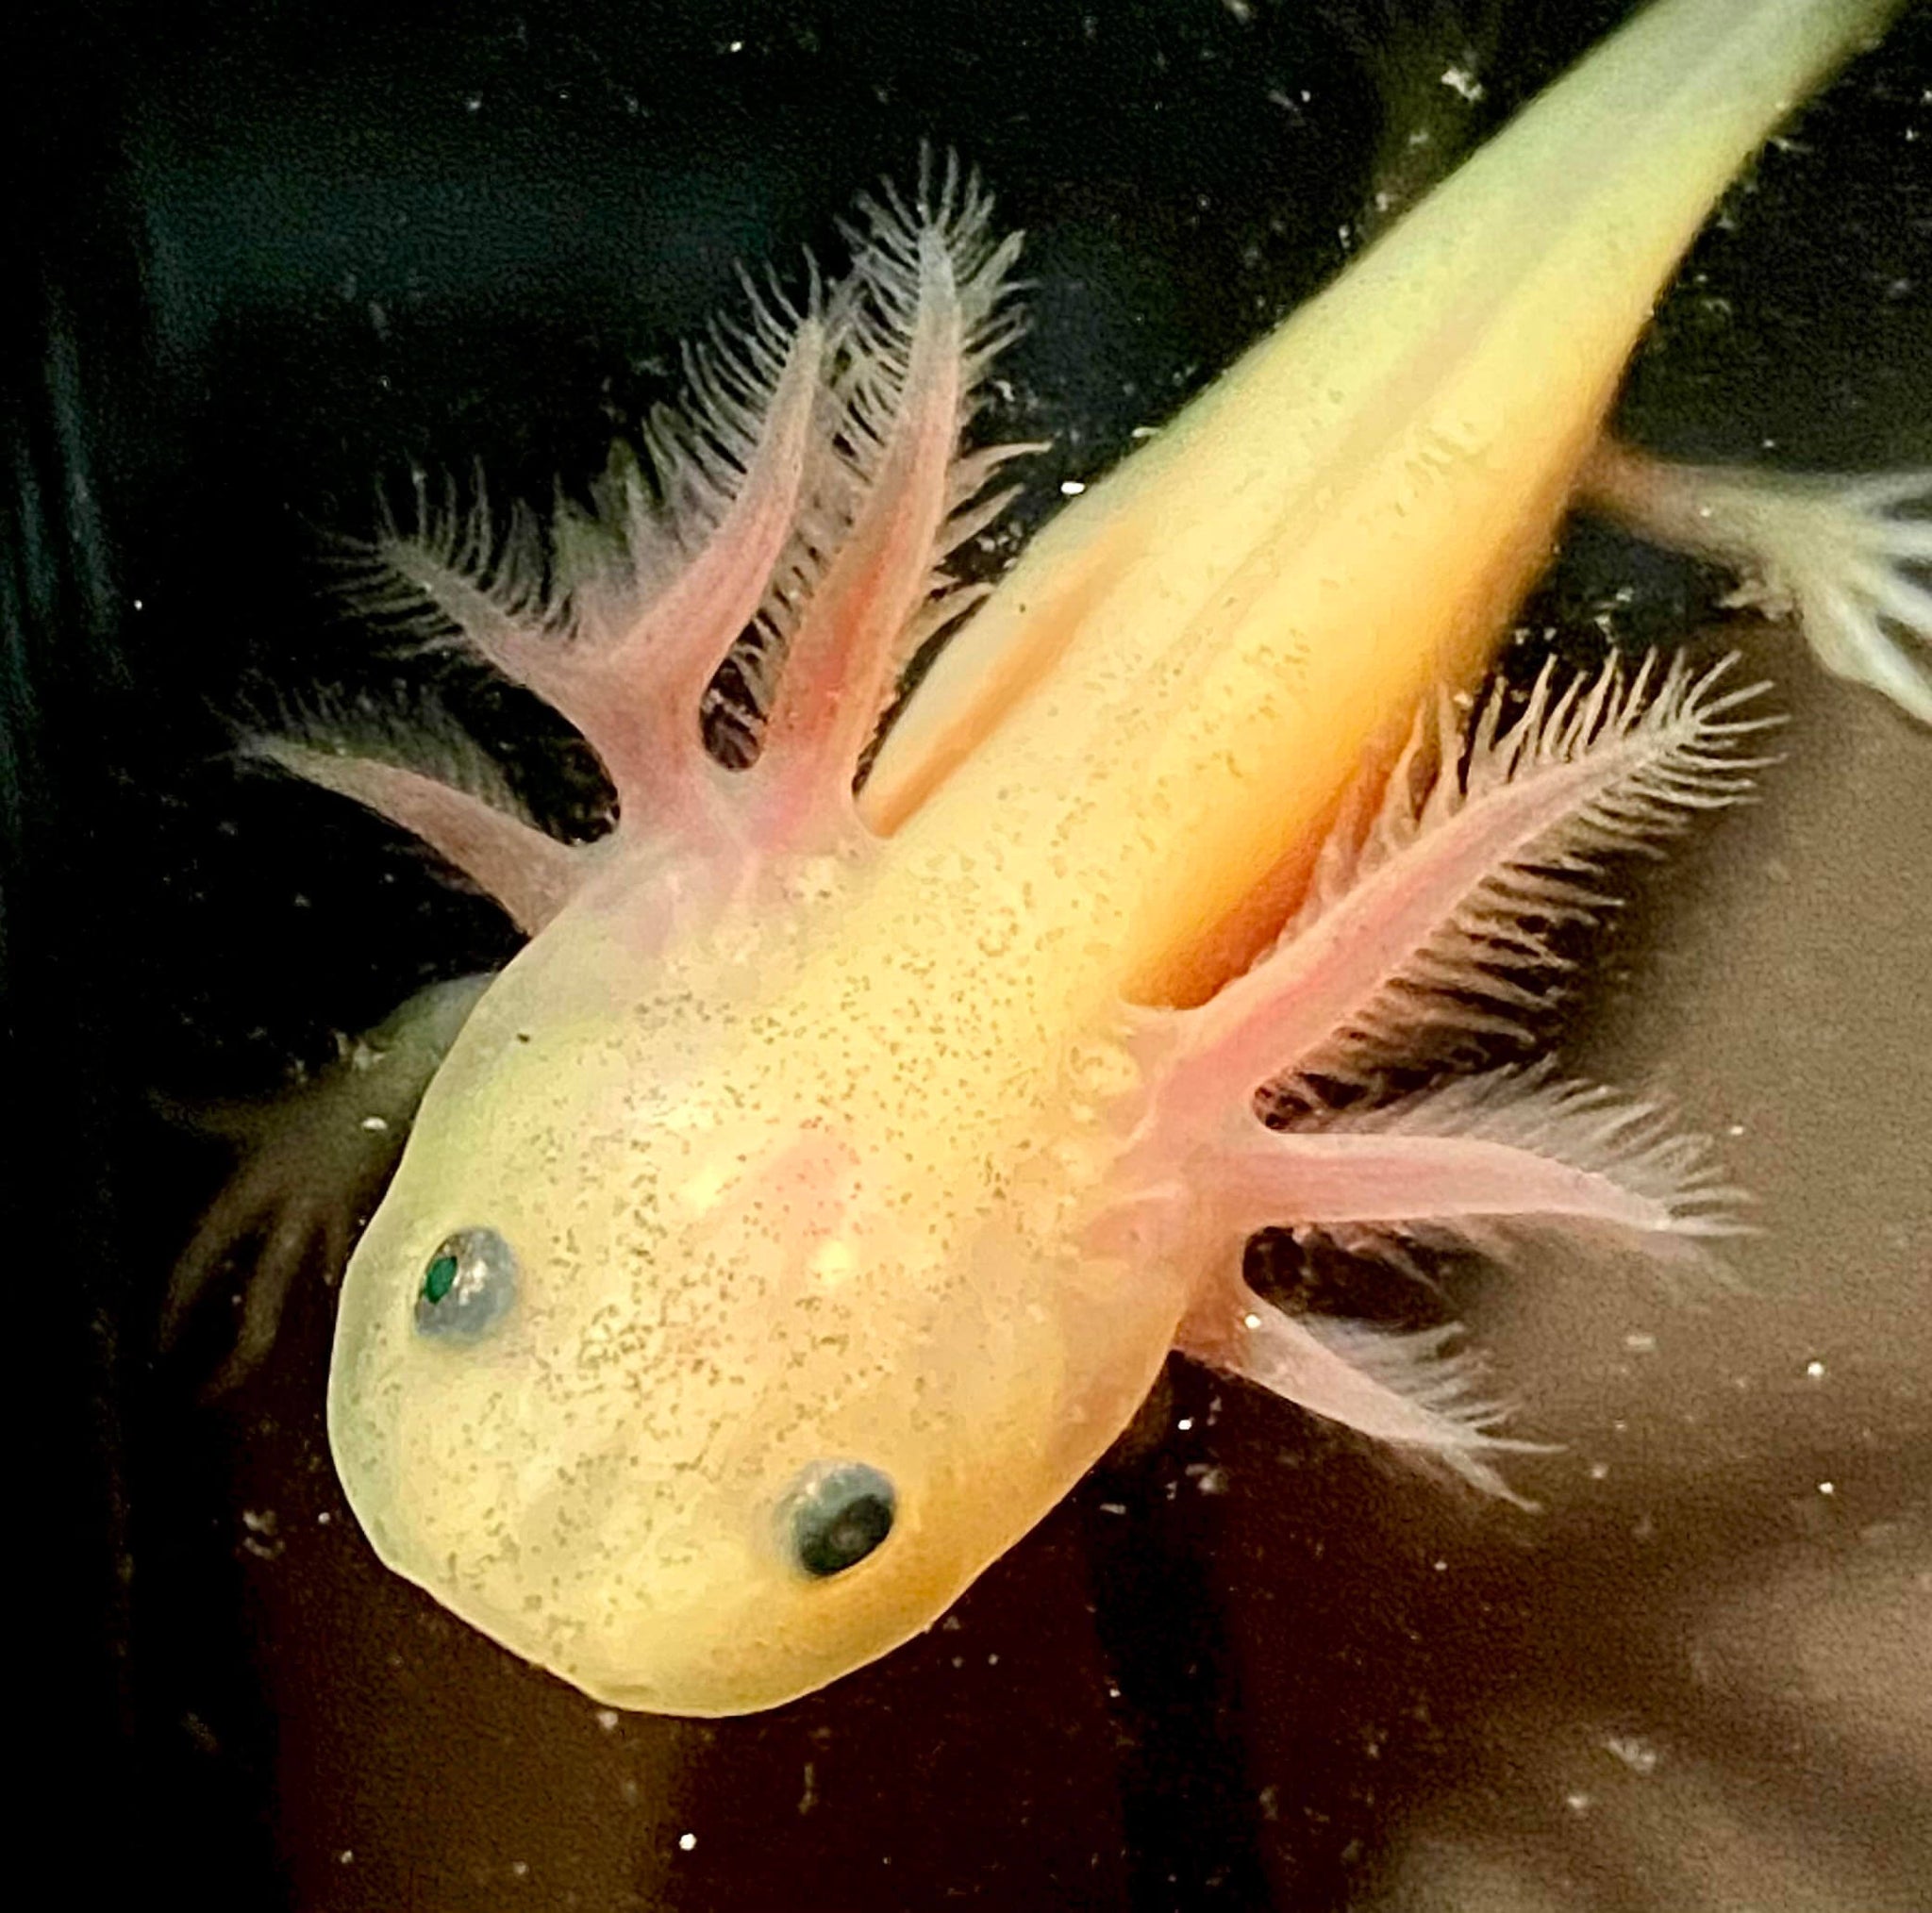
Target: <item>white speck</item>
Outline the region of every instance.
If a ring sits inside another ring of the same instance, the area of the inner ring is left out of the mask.
[[[352,1864],[355,1856],[353,1849],[342,1849],[337,1855],[338,1863],[344,1866]]]
[[[1060,482],[1058,489],[1062,496],[1071,497],[1081,495],[1088,487],[1082,480],[1067,479]]]
[[[1100,1504],[1100,1511],[1108,1515],[1121,1516],[1126,1515],[1128,1510],[1125,1505],[1112,1502]]]
[[[1828,1497],[1834,1495],[1836,1491],[1836,1484],[1828,1479],[1818,1484],[1818,1491],[1821,1495]]]
[[[1250,1330],[1258,1329],[1261,1325],[1261,1319],[1257,1313],[1249,1312],[1243,1315],[1243,1325]]]
[[[1447,1572],[1449,1564],[1446,1558],[1438,1558],[1432,1564],[1433,1571],[1437,1572]]]
[[[1820,1359],[1814,1358],[1807,1362],[1805,1372],[1807,1377],[1814,1380],[1823,1379],[1827,1372],[1824,1362]]]
[[[1654,1353],[1657,1347],[1657,1340],[1655,1335],[1645,1332],[1632,1332],[1624,1337],[1624,1345],[1627,1351],[1635,1353]]]
[[[1469,70],[1452,65],[1440,75],[1440,84],[1457,93],[1464,102],[1474,103],[1484,98],[1484,88]]]
[[[1745,1124],[1740,1123],[1732,1123],[1727,1126],[1725,1134],[1733,1138],[1741,1138],[1746,1132]]]
[[[1610,1736],[1602,1742],[1605,1750],[1638,1774],[1646,1776],[1654,1772],[1660,1758],[1656,1748],[1636,1736]]]
[[[465,97],[464,104],[465,109],[473,114],[479,111],[483,104],[483,97],[481,93],[472,93]]]
[[[727,42],[727,51],[733,54],[742,52],[745,42],[741,40],[735,40]]]
[[[379,1116],[372,1116],[362,1119],[359,1125],[363,1131],[375,1133],[386,1133],[389,1127],[387,1120]]]
[[[319,1512],[316,1519],[318,1526],[326,1526],[332,1523],[332,1513],[328,1510],[324,1510]]]
[[[607,1733],[613,1732],[618,1725],[621,1717],[615,1708],[599,1708],[594,1715],[599,1727]]]
[[[143,600],[138,597],[132,600],[133,608],[137,611],[142,611],[144,607]]]
[[[515,1878],[522,1879],[529,1877],[530,1866],[526,1860],[519,1859],[513,1861],[510,1866],[510,1871]]]
[[[1179,1432],[1191,1432],[1194,1425],[1193,1417],[1183,1417],[1178,1419],[1175,1425]]]
[[[995,1651],[988,1655],[986,1663],[990,1666],[997,1666],[1000,1656]]]
[[[1610,1471],[1608,1463],[1600,1460],[1591,1464],[1588,1471],[1589,1478],[1594,1481],[1602,1481],[1608,1477]]]
[[[1592,1804],[1591,1796],[1585,1792],[1579,1790],[1568,1792],[1564,1796],[1564,1803],[1573,1813],[1581,1814],[1589,1810]]]
[[[680,1850],[687,1853],[694,1850],[696,1843],[696,1836],[689,1831],[679,1835],[677,1844]]]

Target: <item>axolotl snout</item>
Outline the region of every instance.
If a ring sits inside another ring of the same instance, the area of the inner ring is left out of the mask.
[[[827,970],[781,993],[767,979],[807,968],[856,886],[834,881],[788,922],[767,897],[725,902],[644,992],[624,956],[625,900],[560,917],[547,959],[511,970],[481,1003],[431,1093],[449,1155],[386,1202],[359,1253],[387,1278],[346,1290],[331,1394],[332,1443],[376,1548],[487,1631],[617,1705],[708,1712],[747,1709],[824,1682],[927,1622],[1035,1521],[1126,1423],[1173,1342],[1191,1273],[1175,1251],[1130,1225],[1103,1239],[1113,1190],[1106,1173],[1129,1131],[1135,1071],[1125,1049],[1108,1044],[963,1090],[946,1050],[983,1051],[969,997],[924,1018],[866,1008],[867,977]],[[439,1256],[455,1258],[450,1295],[426,1300]],[[931,987],[950,993],[964,978],[940,965]],[[452,1306],[494,1318],[475,1335]]]
[[[382,1559],[500,1642],[612,1705],[705,1715],[763,1708],[832,1680],[924,1629],[1120,1435],[1174,1347],[1495,1488],[1496,1417],[1439,1336],[1390,1336],[1287,1314],[1243,1286],[1245,1238],[1284,1222],[1367,1247],[1528,1224],[1686,1251],[1726,1226],[1727,1198],[1703,1151],[1644,1109],[1536,1069],[1490,1070],[1393,1101],[1375,1089],[1419,1026],[1491,1029],[1533,1007],[1552,925],[1590,907],[1594,863],[1738,792],[1761,723],[1748,686],[1664,665],[1477,699],[1469,724],[1441,694],[1477,672],[1578,488],[1662,535],[1721,521],[1721,550],[1805,610],[1814,649],[1909,702],[1932,602],[1898,567],[1932,556],[1907,481],[1795,494],[1773,479],[1699,479],[1593,448],[1627,349],[1710,201],[1782,112],[1890,11],[1880,0],[1662,0],[1530,108],[1135,458],[1063,513],[977,608],[944,574],[945,554],[986,523],[1001,451],[958,453],[976,386],[1007,329],[1008,245],[958,178],[870,210],[845,283],[692,363],[692,406],[647,427],[653,481],[615,465],[592,509],[504,531],[435,508],[382,543],[394,587],[577,724],[617,787],[618,827],[585,849],[555,843],[497,801],[383,756],[280,742],[280,760],[410,826],[503,901],[531,940],[479,996],[435,1008],[450,1043],[343,1286],[328,1407],[332,1446],[351,1504]],[[699,712],[727,653],[759,705],[748,767],[726,769],[703,744]],[[858,788],[854,774],[908,647],[970,612]],[[1717,521],[1688,508],[1699,482],[1724,501]]]

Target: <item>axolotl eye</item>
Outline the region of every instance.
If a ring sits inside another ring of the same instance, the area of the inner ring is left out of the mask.
[[[510,1306],[515,1292],[515,1256],[501,1234],[485,1226],[459,1229],[443,1239],[425,1262],[414,1306],[415,1326],[423,1334],[466,1340],[475,1339],[499,1321]]]
[[[896,1494],[889,1477],[862,1461],[815,1463],[799,1476],[782,1507],[785,1540],[794,1562],[806,1574],[821,1579],[839,1574],[874,1552],[890,1535],[896,1509]]]

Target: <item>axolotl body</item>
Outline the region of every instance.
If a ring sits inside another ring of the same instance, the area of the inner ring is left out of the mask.
[[[797,310],[767,306],[734,345],[692,360],[692,406],[646,428],[654,484],[628,466],[543,532],[430,510],[380,547],[395,587],[574,721],[611,775],[620,821],[589,847],[557,843],[500,802],[396,759],[287,740],[270,753],[413,829],[504,903],[530,941],[487,989],[445,990],[392,1045],[433,1073],[397,1173],[347,1268],[327,1409],[341,1482],[381,1558],[495,1639],[611,1705],[701,1715],[757,1710],[834,1680],[927,1626],[1118,1438],[1174,1348],[1495,1488],[1496,1417],[1439,1336],[1393,1336],[1286,1313],[1243,1285],[1243,1241],[1285,1223],[1370,1247],[1415,1237],[1484,1239],[1504,1223],[1686,1250],[1727,1226],[1727,1198],[1702,1149],[1647,1111],[1534,1068],[1491,1070],[1391,1101],[1376,1088],[1419,1025],[1490,1029],[1533,1004],[1553,925],[1590,907],[1593,864],[1736,795],[1755,757],[1759,712],[1748,688],[1670,665],[1477,698],[1468,728],[1445,695],[1479,670],[1576,493],[1755,573],[1793,605],[1825,661],[1913,701],[1932,601],[1899,567],[1932,557],[1932,530],[1897,509],[1926,478],[1822,486],[1665,470],[1598,439],[1628,348],[1710,202],[1780,115],[1889,14],[1881,0],[1661,0],[1541,98],[1124,466],[1062,512],[976,609],[942,563],[999,504],[980,502],[1005,454],[958,449],[1005,317],[1010,248],[958,175],[869,210],[848,281]],[[727,653],[758,692],[755,756],[729,769],[705,749],[699,713]],[[969,611],[857,789],[855,774],[908,648]],[[1263,1123],[1257,1093],[1286,1082],[1288,1115]]]

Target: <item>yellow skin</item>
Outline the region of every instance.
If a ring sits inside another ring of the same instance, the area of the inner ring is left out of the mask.
[[[1175,1345],[1486,1479],[1487,1416],[1337,1356],[1239,1289],[1241,1241],[1265,1221],[1365,1218],[1383,1138],[1307,1142],[1301,1210],[1272,1211],[1279,1172],[1250,1099],[1363,1013],[1331,945],[1419,922],[1431,883],[1466,898],[1491,866],[1441,825],[1307,935],[1220,990],[1275,928],[1348,789],[1389,757],[1437,686],[1469,681],[1547,554],[1650,305],[1716,195],[1783,112],[1890,14],[1884,0],[1662,0],[1555,88],[1119,472],[1065,510],[954,639],[852,800],[851,771],[955,510],[985,473],[949,467],[1004,268],[971,194],[875,223],[870,335],[841,311],[760,321],[722,426],[731,463],[681,524],[615,480],[603,521],[558,524],[570,604],[544,604],[449,525],[389,541],[395,573],[586,730],[618,785],[620,829],[578,853],[411,771],[283,745],[282,760],[408,823],[497,892],[534,938],[480,998],[429,1087],[396,1177],[349,1263],[330,1385],[330,1440],[354,1509],[382,1558],[495,1639],[611,1705],[700,1715],[765,1708],[835,1679],[928,1626],[1115,1439]],[[1540,1210],[1663,1236],[1699,1233],[1692,1174],[1485,1128],[1391,1116],[1424,1181],[1496,1180],[1491,1213]],[[756,766],[727,773],[697,747],[697,698],[719,657],[760,602],[790,642]],[[891,1482],[890,1533],[838,1572],[801,1566],[799,1509],[827,1471],[861,1462]],[[432,1271],[460,1230],[491,1230],[515,1270],[487,1329],[443,1335]],[[1670,763],[1721,801],[1726,702],[1675,682]],[[824,422],[871,354],[867,450],[836,470]],[[1615,687],[1566,758],[1591,771],[1644,726]],[[797,518],[833,526],[791,598],[772,596]],[[1510,1106],[1562,1127],[1574,1111],[1540,1090]],[[1536,781],[1505,765],[1491,809]],[[1580,830],[1574,792],[1549,817]],[[649,541],[673,522],[677,563]]]

